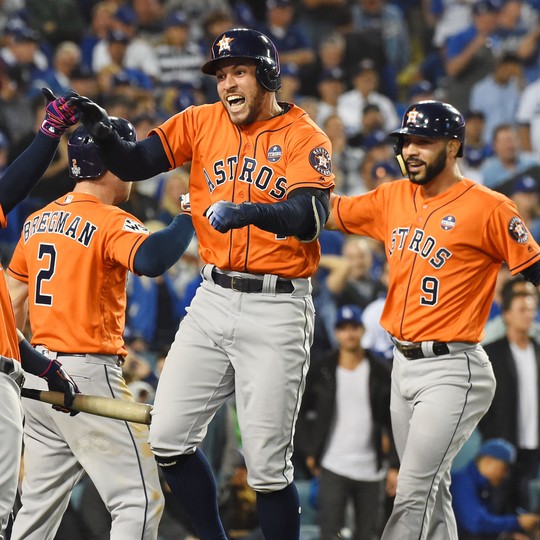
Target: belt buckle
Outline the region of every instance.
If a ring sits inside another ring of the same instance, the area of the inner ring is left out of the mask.
[[[230,276],[230,286],[231,290],[238,292],[242,292],[240,290],[235,287],[235,278],[238,279],[238,277],[234,276]]]

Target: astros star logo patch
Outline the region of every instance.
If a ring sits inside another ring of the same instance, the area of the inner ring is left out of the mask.
[[[508,231],[511,237],[520,244],[524,244],[528,241],[529,235],[528,231],[525,225],[521,219],[516,216],[511,219],[508,225]]]
[[[235,38],[230,38],[224,35],[221,39],[217,44],[219,47],[218,54],[220,54],[225,51],[229,51],[230,52],[231,43],[234,39]]]
[[[324,176],[330,176],[332,171],[331,157],[326,149],[322,147],[317,147],[311,151],[309,157],[309,161],[312,167],[320,174]]]

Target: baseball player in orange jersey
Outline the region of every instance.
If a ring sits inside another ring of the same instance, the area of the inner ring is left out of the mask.
[[[122,375],[121,365],[126,352],[123,341],[126,301],[126,281],[128,270],[143,275],[155,276],[161,274],[179,258],[192,238],[193,232],[190,216],[178,215],[168,228],[151,235],[141,222],[115,205],[128,199],[132,184],[121,181],[104,167],[91,136],[83,126],[76,129],[68,143],[70,175],[77,183],[74,190],[31,215],[25,222],[8,270],[15,315],[19,328],[23,327],[28,312],[32,333],[32,345],[51,359],[61,358],[84,393],[133,401]],[[24,474],[21,492],[22,507],[16,516],[12,533],[12,540],[50,540],[54,538],[74,486],[86,472],[96,487],[112,517],[110,538],[116,540],[156,540],[164,502],[155,461],[150,450],[147,427],[122,421],[82,414],[75,421],[51,415],[43,403],[28,400],[24,404],[26,421],[24,431]],[[123,118],[111,118],[112,123],[119,136],[128,141],[136,140],[134,127]],[[43,388],[39,380],[29,376],[27,383],[30,387]]]
[[[278,54],[272,42],[264,35],[249,29],[233,29],[218,36],[212,47],[212,59],[202,67],[204,73],[216,75],[220,103],[188,108],[165,122],[137,144],[121,142],[111,128],[105,111],[84,97],[73,100],[83,121],[96,138],[108,167],[122,178],[144,179],[191,160],[190,193],[192,216],[204,264],[202,282],[168,354],[156,394],[150,434],[151,447],[171,489],[186,510],[201,540],[226,539],[217,510],[215,481],[204,455],[196,449],[216,411],[234,391],[249,483],[256,491],[259,521],[266,540],[297,540],[300,524],[298,495],[293,482],[292,440],[309,362],[314,318],[310,279],[318,264],[320,251],[317,237],[328,216],[329,193],[334,184],[331,168],[331,145],[326,135],[296,105],[278,102],[275,93],[280,87]]]
[[[23,414],[20,399],[20,388],[24,380],[23,369],[47,380],[49,389],[58,390],[64,393],[64,404],[70,406],[78,389],[73,380],[66,374],[58,361],[51,361],[35,351],[21,334],[17,332],[12,306],[4,276],[3,269],[0,265],[0,393],[3,402],[0,411],[0,540],[4,540],[9,519],[16,495],[22,446]],[[40,130],[27,150],[13,162],[0,180],[0,226],[5,227],[7,223],[7,215],[27,194],[46,170],[57,148],[60,139],[65,130],[76,122],[73,109],[68,107],[66,98],[74,94],[71,92],[57,99],[48,89],[43,89],[48,101],[45,117]],[[70,410],[61,408],[64,413]]]
[[[395,345],[392,378],[391,414],[394,438],[401,462],[394,507],[383,534],[383,540],[458,540],[449,492],[450,470],[453,459],[491,404],[495,387],[495,380],[489,359],[480,344],[491,304],[498,270],[505,260],[513,275],[519,272],[536,285],[540,282],[540,248],[527,230],[513,202],[504,196],[461,176],[457,162],[462,153],[466,125],[461,114],[450,105],[436,101],[422,101],[411,106],[404,115],[401,128],[391,134],[397,138],[396,153],[406,179],[387,183],[360,197],[334,197],[328,226],[349,233],[369,236],[384,242],[390,269],[390,285],[380,324],[390,333]]]

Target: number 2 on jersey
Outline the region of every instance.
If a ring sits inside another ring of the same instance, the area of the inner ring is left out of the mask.
[[[42,288],[43,282],[51,280],[55,272],[57,254],[56,249],[54,244],[39,243],[38,252],[38,260],[48,259],[48,264],[46,268],[43,268],[37,272],[36,277],[35,298],[34,300],[36,305],[51,306],[53,302],[53,296],[48,294],[42,294]]]

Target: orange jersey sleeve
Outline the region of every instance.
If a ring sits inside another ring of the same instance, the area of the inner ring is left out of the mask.
[[[243,126],[232,125],[221,103],[188,108],[168,120],[153,131],[160,137],[172,168],[191,160],[190,195],[193,221],[199,243],[199,251],[203,262],[214,264],[221,268],[257,274],[271,273],[290,278],[311,276],[317,268],[320,254],[319,242],[303,243],[293,237],[282,238],[253,226],[249,226],[222,234],[213,229],[203,213],[212,203],[222,200],[236,202],[273,203],[285,200],[291,191],[300,187],[333,188],[335,179],[331,169],[331,145],[327,136],[313,123],[302,109],[293,106],[284,114],[265,121]]]
[[[3,267],[0,264],[0,307],[2,320],[0,324],[0,355],[15,359],[20,361],[20,356],[18,344],[18,339],[13,309],[10,297],[5,278]],[[7,219],[0,204],[0,228],[5,228],[7,225]]]
[[[125,320],[127,271],[132,270],[135,253],[149,233],[140,221],[117,207],[103,204],[95,196],[79,193],[70,193],[30,216],[26,221],[8,269],[12,276],[29,284],[29,312],[33,345],[43,345],[53,351],[79,353],[125,354],[123,335]]]
[[[498,270],[505,260],[514,275],[540,259],[540,248],[529,233],[518,214],[515,205],[506,197],[465,178],[440,196],[423,200],[421,188],[405,180],[388,183],[367,194],[355,197],[336,197],[333,203],[334,216],[340,229],[345,232],[373,237],[384,242],[390,268],[390,285],[381,323],[388,332],[399,339],[416,342],[430,340],[476,342],[481,340],[492,302]]]

